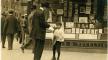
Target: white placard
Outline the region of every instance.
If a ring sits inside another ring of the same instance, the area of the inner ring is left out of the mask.
[[[46,39],[52,39],[53,37],[53,33],[46,33]]]
[[[79,17],[79,23],[88,23],[88,18],[86,17]]]
[[[79,34],[79,39],[97,39],[97,35],[91,34]]]
[[[67,39],[71,38],[69,39],[75,39],[75,34],[64,34],[64,38]]]

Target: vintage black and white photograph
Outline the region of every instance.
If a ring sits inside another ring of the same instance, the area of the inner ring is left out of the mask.
[[[107,41],[108,42],[107,38],[108,30],[107,22],[108,12],[107,14],[108,4],[107,6],[108,1],[106,0],[0,0],[1,2],[0,7],[1,7],[0,11],[1,15],[0,26],[1,27],[0,32],[1,32],[0,39],[1,37],[0,44],[0,60],[106,60],[108,59],[108,55],[107,51],[108,47]]]

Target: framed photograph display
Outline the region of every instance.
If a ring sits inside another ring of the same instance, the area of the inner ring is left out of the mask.
[[[81,28],[85,28],[87,26],[85,24],[81,24]]]
[[[91,34],[95,34],[95,29],[91,29]]]
[[[84,34],[86,34],[87,33],[87,29],[84,29]]]
[[[99,29],[99,33],[101,34],[102,33],[102,29]]]
[[[68,29],[70,28],[66,29],[68,28],[63,29],[66,30],[64,32],[68,34],[71,34],[72,33],[72,29]]]
[[[96,30],[95,28],[95,34],[98,34],[99,33],[97,28]]]
[[[68,28],[73,28],[74,26],[74,22],[66,22],[65,27]]]
[[[83,29],[80,29],[80,34],[81,34],[85,31]]]
[[[79,23],[88,23],[88,17],[79,17]]]
[[[80,13],[85,13],[86,9],[85,10],[85,6],[81,6],[80,9]]]
[[[73,29],[72,27],[72,33],[75,33],[76,32],[74,27]]]
[[[85,24],[85,28],[89,28],[89,24]]]
[[[90,34],[91,33],[91,29],[87,29],[87,34]]]
[[[75,23],[75,27],[78,28],[82,28],[80,26],[82,25],[78,23]]]
[[[94,28],[94,25],[93,24],[89,24],[89,28]]]
[[[76,33],[80,34],[78,33],[80,33],[80,30],[79,32],[80,28],[76,28]]]

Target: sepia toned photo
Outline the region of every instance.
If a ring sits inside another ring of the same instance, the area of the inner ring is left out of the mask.
[[[107,35],[108,31],[107,20],[108,15],[107,14],[108,5],[107,4],[107,0],[1,0],[1,17],[0,24],[1,28],[0,33],[1,40],[0,43],[0,60],[106,60],[108,59],[107,46],[108,48],[107,39]]]

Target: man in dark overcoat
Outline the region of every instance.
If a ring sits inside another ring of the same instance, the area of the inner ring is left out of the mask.
[[[46,28],[49,28],[51,26],[46,22],[45,17],[45,10],[49,7],[49,3],[41,3],[41,7],[36,9],[36,11],[33,16],[32,23],[32,27],[31,36],[34,41],[35,41],[34,54],[34,60],[40,60],[41,58],[44,47],[45,42]]]
[[[14,34],[18,32],[18,23],[17,19],[14,15],[14,11],[13,10],[9,10],[9,15],[7,16],[6,21],[4,27],[4,32],[6,32],[6,34],[8,42],[8,50],[12,50],[13,48],[13,44]]]

